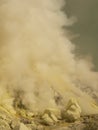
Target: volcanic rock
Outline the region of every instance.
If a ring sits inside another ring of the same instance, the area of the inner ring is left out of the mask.
[[[70,99],[68,103],[66,108],[64,109],[66,110],[62,110],[61,115],[62,113],[62,118],[66,120],[67,121],[71,122],[75,121],[79,119],[81,114],[81,110],[80,106],[79,106],[77,101],[75,100],[77,99]]]

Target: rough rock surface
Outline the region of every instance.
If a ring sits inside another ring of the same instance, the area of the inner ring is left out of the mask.
[[[15,115],[14,115],[8,111],[8,110],[1,106],[0,107],[0,130],[18,130],[19,128],[19,120],[16,116],[15,118]]]
[[[12,114],[4,108],[1,105],[0,107],[0,130],[98,130],[98,115],[87,115],[83,116],[78,120],[74,122],[67,122],[64,120],[58,119],[58,121],[54,123],[53,119],[49,116],[49,113],[52,114],[52,112],[48,111],[48,114],[47,112],[44,114],[48,115],[46,117],[51,119],[52,120],[51,122],[53,123],[48,124],[44,124],[42,123],[42,119],[39,115],[33,116],[30,117],[30,115],[33,115],[33,113],[29,113],[31,114],[29,115],[27,113],[27,116],[22,116],[21,114],[20,118],[18,114],[18,117]]]
[[[75,121],[79,119],[81,114],[81,110],[80,106],[79,106],[77,101],[75,100],[77,99],[72,99],[74,98],[70,99],[65,109],[63,110],[62,111],[62,118],[66,120],[67,121],[71,122]]]
[[[26,107],[22,105],[20,101],[16,106],[15,104],[15,107],[11,110],[10,111],[5,107],[1,105],[0,106],[0,130],[98,130],[98,115],[89,115],[81,116],[80,118],[81,110],[81,109],[78,104],[76,100],[71,99],[68,103],[66,107],[66,109],[63,109],[65,110],[61,112],[60,110],[51,109],[47,109],[42,113],[34,113],[25,108]],[[13,113],[13,109],[15,109],[15,113]],[[66,115],[67,112],[67,117]],[[62,115],[63,113],[63,117]],[[19,106],[21,107],[18,107]]]
[[[48,125],[52,125],[58,122],[58,117],[59,119],[60,114],[59,110],[50,109],[46,109],[42,115],[42,119],[44,124]]]

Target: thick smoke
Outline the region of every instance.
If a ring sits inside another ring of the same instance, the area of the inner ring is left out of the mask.
[[[80,88],[85,88],[90,87],[93,91],[97,90],[98,82],[98,73],[92,71],[92,65],[88,60],[76,58],[74,52],[75,47],[68,38],[66,34],[68,30],[63,30],[62,26],[68,26],[74,22],[66,17],[68,16],[62,12],[61,9],[64,4],[64,0],[1,0],[0,3],[0,83],[1,95],[6,91],[14,97],[14,96],[17,91],[23,91],[22,98],[23,102],[29,109],[36,110],[42,110],[46,108],[57,108],[59,107],[56,103],[54,99],[55,97],[55,93],[59,93],[63,98],[63,102],[66,106],[67,101],[72,97],[77,98],[81,107],[82,107],[83,113],[94,113],[98,111],[95,105],[93,100],[87,93],[83,92]]]

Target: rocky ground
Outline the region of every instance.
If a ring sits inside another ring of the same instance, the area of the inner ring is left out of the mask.
[[[80,116],[82,117],[78,120],[74,122],[66,122],[65,120],[59,119],[59,120],[55,122],[51,122],[51,120],[48,120],[49,123],[47,123],[42,119],[40,114],[38,114],[34,115],[33,113],[22,110],[15,115],[11,113],[6,109],[2,106],[0,106],[0,130],[98,130],[98,115],[90,115]]]
[[[74,99],[69,100],[69,101],[66,107],[63,107],[65,108],[60,110],[56,109],[46,109],[42,112],[33,112],[26,108],[22,102],[22,100],[19,96],[14,99],[16,100],[11,100],[11,103],[7,102],[10,100],[8,100],[1,105],[0,103],[0,130],[98,130],[98,116],[97,114],[81,116],[81,109],[76,100]]]

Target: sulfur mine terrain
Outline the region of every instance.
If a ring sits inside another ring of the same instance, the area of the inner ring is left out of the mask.
[[[65,121],[66,120],[58,120],[57,124],[55,121],[52,125],[51,123],[49,124],[45,124],[45,123],[40,117],[40,115],[36,115],[36,117],[34,117],[33,113],[29,113],[28,116],[22,109],[21,112],[23,115],[14,115],[5,109],[4,107],[0,106],[0,130],[98,130],[98,115],[89,115],[83,116],[78,120],[74,122],[70,123]]]
[[[94,66],[90,58],[86,56],[84,57],[76,55],[75,45],[72,43],[71,39],[75,35],[70,33],[67,27],[72,26],[76,20],[73,16],[69,18],[64,10],[67,5],[65,0],[0,0],[0,130],[98,130],[98,72],[94,71]]]
[[[61,110],[53,109],[47,109],[43,111],[45,112],[34,112],[27,109],[26,108],[22,103],[21,99],[18,96],[18,99],[15,99],[13,102],[13,106],[14,107],[10,106],[11,100],[10,102],[8,101],[6,102],[6,106],[2,104],[1,106],[0,104],[0,130],[98,130],[98,116],[97,114],[87,115],[81,115],[81,109],[79,105],[78,104],[74,98],[74,100],[72,99],[70,100],[65,108]],[[69,110],[69,114],[68,112]]]

